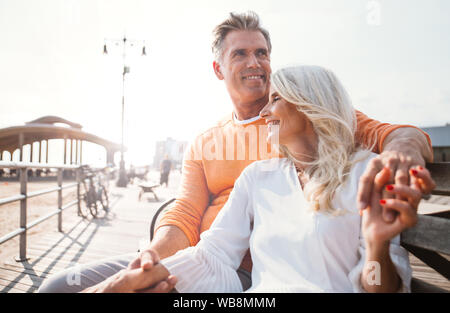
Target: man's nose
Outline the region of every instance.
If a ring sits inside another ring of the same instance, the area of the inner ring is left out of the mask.
[[[256,56],[252,54],[252,55],[249,56],[248,59],[247,63],[248,67],[259,67],[260,65],[258,60]]]

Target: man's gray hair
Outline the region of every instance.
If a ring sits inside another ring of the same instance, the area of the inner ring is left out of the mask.
[[[212,50],[214,54],[216,62],[217,61],[221,60],[222,55],[223,51],[223,43],[228,33],[232,31],[241,30],[256,31],[260,31],[266,40],[269,54],[270,54],[272,48],[270,38],[268,31],[261,27],[259,18],[257,14],[253,11],[249,11],[245,13],[235,13],[231,12],[229,18],[214,28],[213,33],[214,39],[212,45]]]

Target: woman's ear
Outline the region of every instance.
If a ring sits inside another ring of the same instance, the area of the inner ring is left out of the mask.
[[[221,73],[220,64],[218,62],[214,61],[213,60],[213,65],[214,71],[216,75],[219,80],[223,80],[224,78],[223,74]]]

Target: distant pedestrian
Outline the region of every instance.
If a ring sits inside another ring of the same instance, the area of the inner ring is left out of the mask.
[[[170,172],[172,167],[172,163],[167,154],[166,154],[163,161],[161,162],[160,171],[160,183],[161,187],[165,182],[167,188],[168,186],[168,181]]]
[[[134,178],[136,177],[136,173],[135,168],[132,163],[131,165],[130,163],[130,168],[128,176],[128,178],[131,184],[135,183],[134,182]]]

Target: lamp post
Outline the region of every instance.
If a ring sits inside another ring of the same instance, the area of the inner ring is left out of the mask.
[[[128,179],[125,168],[124,153],[124,119],[125,97],[125,75],[130,72],[130,67],[126,65],[126,57],[127,47],[133,47],[139,41],[133,40],[128,40],[125,35],[122,39],[105,39],[105,42],[103,50],[103,54],[108,54],[106,41],[114,44],[117,46],[122,44],[123,50],[123,61],[122,84],[122,99],[121,122],[121,157],[119,171],[119,177],[116,183],[117,187],[127,187]],[[146,52],[144,42],[142,45],[142,56],[146,56]]]

